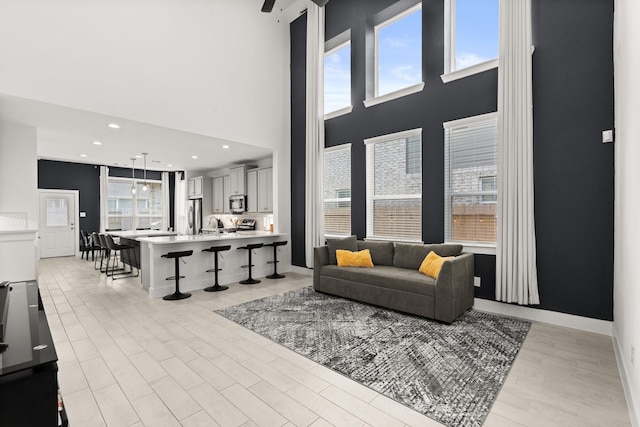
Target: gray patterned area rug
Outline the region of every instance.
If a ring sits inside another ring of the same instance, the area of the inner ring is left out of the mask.
[[[214,311],[220,315],[409,407],[447,426],[482,426],[509,372],[511,366],[530,328],[529,322],[471,310],[449,325],[316,292],[310,286],[301,289]]]

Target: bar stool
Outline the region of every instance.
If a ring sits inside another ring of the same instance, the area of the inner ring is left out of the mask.
[[[100,264],[99,268],[101,273],[106,273],[108,269],[103,269],[103,262],[105,258],[109,259],[110,257],[110,250],[107,245],[106,241],[105,234],[100,234],[98,235],[99,243],[102,249],[101,251]],[[95,262],[94,264],[94,269],[95,267]],[[108,262],[107,265],[108,267]]]
[[[204,289],[204,291],[211,292],[223,291],[229,288],[218,284],[218,272],[223,269],[218,268],[218,253],[223,251],[227,251],[231,248],[230,244],[225,246],[213,246],[209,248],[201,250],[208,252],[214,252],[214,261],[215,259],[214,269],[205,270],[208,272],[215,272],[215,284]]]
[[[115,243],[113,237],[108,234],[105,237],[105,242],[110,253],[113,253],[114,261],[110,275],[109,272],[109,264],[111,257],[110,255],[107,260],[106,274],[114,280],[125,277],[139,277],[139,268],[134,276],[133,274],[133,264],[129,264],[129,271],[126,271],[125,264],[123,257],[123,251],[129,251],[134,250],[133,255],[134,261],[137,265],[137,260],[135,254],[135,247],[125,244]],[[118,251],[120,254],[120,262],[122,262],[123,268],[115,268],[118,264]],[[122,271],[122,273],[114,273],[117,271]]]
[[[194,250],[188,250],[186,251],[174,252],[170,252],[161,256],[165,258],[171,258],[175,259],[175,276],[167,277],[166,280],[175,280],[175,292],[172,294],[164,296],[162,300],[177,300],[189,298],[192,295],[189,293],[181,293],[179,287],[179,280],[187,276],[180,276],[179,267],[179,262],[182,257],[192,256]]]
[[[249,273],[249,277],[245,280],[241,281],[238,283],[248,285],[260,283],[261,281],[252,278],[252,251],[259,248],[263,247],[263,243],[256,243],[254,244],[249,244],[245,246],[236,248],[239,250],[243,249],[248,251],[248,264],[241,267],[244,268],[248,268]]]
[[[278,246],[283,246],[287,244],[287,241],[278,241],[267,244],[264,244],[264,247],[273,247],[273,261],[266,262],[269,264],[274,264],[274,270],[273,274],[266,276],[266,278],[271,279],[278,279],[287,277],[281,274],[278,274],[277,269],[277,263],[279,262],[277,259],[277,250]]]

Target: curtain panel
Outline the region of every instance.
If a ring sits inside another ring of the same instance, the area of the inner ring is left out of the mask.
[[[496,300],[524,305],[540,304],[537,277],[534,207],[533,157],[532,45],[531,0],[512,0],[500,2],[500,17],[498,91],[498,222],[496,249]]]
[[[314,247],[324,244],[324,203],[323,186],[324,152],[325,137],[324,130],[324,9],[310,3],[307,10],[307,49],[306,114],[306,169],[305,228],[305,259],[307,268],[313,268]]]

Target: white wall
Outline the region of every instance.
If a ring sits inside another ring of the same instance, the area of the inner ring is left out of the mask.
[[[0,93],[21,97],[253,145],[269,147],[283,140],[283,110],[282,105],[284,62],[282,21],[279,7],[269,14],[261,13],[262,0],[59,0],[0,0]]]
[[[36,154],[37,144],[37,131],[33,128],[22,126],[0,123],[0,212],[27,212],[28,229],[37,230],[39,221],[39,202],[37,176],[37,158]]]
[[[637,247],[640,240],[640,145],[640,54],[640,28],[638,24],[640,17],[640,2],[636,0],[615,0],[615,35],[614,40],[615,94],[616,138],[615,145],[615,250],[614,273],[614,335],[621,369],[634,425],[638,425],[638,415],[640,411],[640,264]],[[632,346],[635,350],[635,364],[631,360]]]

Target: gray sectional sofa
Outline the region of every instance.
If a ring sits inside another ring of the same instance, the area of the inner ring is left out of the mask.
[[[327,245],[315,248],[314,257],[313,286],[316,291],[343,297],[449,323],[474,305],[474,261],[473,254],[461,254],[462,246],[454,244],[408,244],[388,242],[357,241],[353,235],[350,239],[328,240]],[[336,249],[345,249],[353,251],[370,250],[374,268],[347,267],[338,267],[335,254]],[[456,256],[453,260],[444,263],[437,279],[425,275],[418,271],[423,260],[431,250],[441,256]]]

